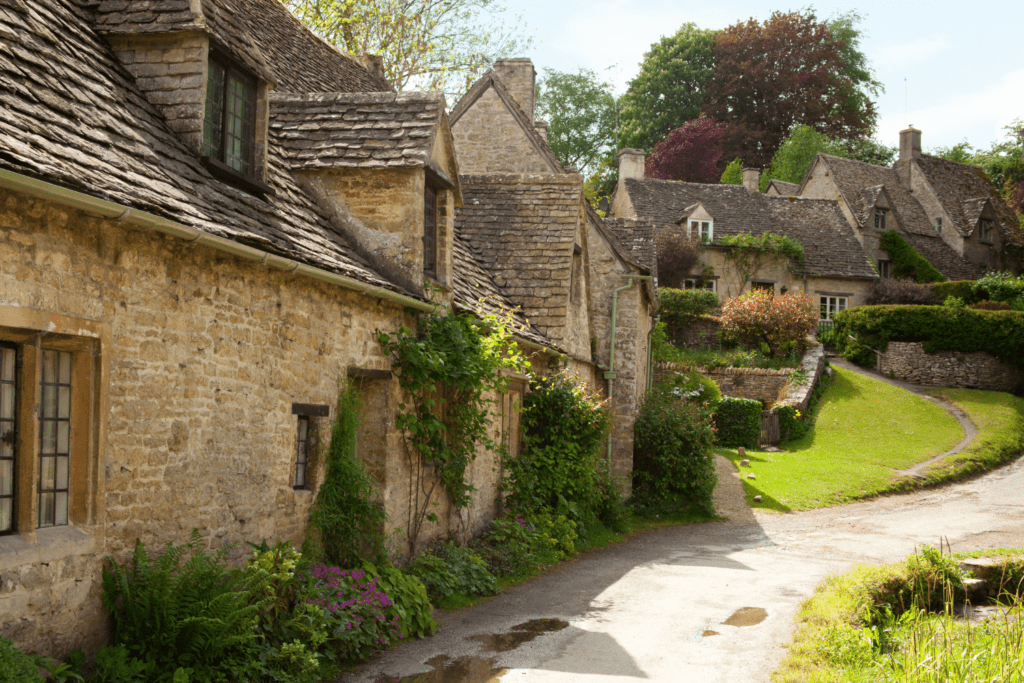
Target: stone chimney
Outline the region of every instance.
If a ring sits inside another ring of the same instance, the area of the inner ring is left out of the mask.
[[[756,194],[760,192],[759,187],[760,169],[753,167],[742,168],[742,182],[744,187],[749,191]]]
[[[921,144],[921,131],[916,129],[912,125],[900,132],[899,145],[899,160],[922,157]]]
[[[534,121],[534,103],[536,83],[536,74],[532,61],[528,58],[516,58],[514,59],[502,59],[495,62],[493,68],[502,82],[526,114],[530,121]]]
[[[546,141],[548,140],[548,134],[549,124],[545,121],[538,119],[534,120],[534,127],[538,134]]]
[[[619,164],[619,179],[620,183],[627,179],[636,179],[643,180],[645,177],[645,154],[643,150],[638,149],[626,148],[618,152]]]

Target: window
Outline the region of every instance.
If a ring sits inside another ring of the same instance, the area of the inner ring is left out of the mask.
[[[256,80],[222,58],[211,56],[208,65],[208,78],[203,129],[203,155],[220,162],[237,172],[247,176],[254,176],[255,128],[255,116],[257,87]]]
[[[848,305],[848,298],[845,296],[820,296],[820,320],[830,320],[834,319],[835,315],[842,311],[847,309]]]
[[[943,218],[938,216],[935,220],[935,229],[937,232],[941,232],[943,227]]]
[[[692,239],[696,238],[703,242],[711,242],[713,239],[713,221],[703,221],[691,220],[689,224],[688,236]]]
[[[874,227],[879,230],[886,230],[887,216],[887,209],[877,208],[874,211]]]
[[[311,474],[312,458],[316,448],[317,440],[317,423],[314,417],[329,417],[329,406],[323,405],[292,403],[292,414],[297,416],[297,430],[292,483],[293,489],[304,490],[312,488]]]
[[[758,281],[752,281],[750,286],[752,291],[757,290],[764,290],[773,293],[775,289],[774,282]]]
[[[38,488],[39,494],[37,528],[68,524],[70,442],[71,422],[71,356],[69,352],[43,349],[42,354],[42,373],[40,385],[39,431],[40,435]]]
[[[891,260],[879,259],[878,262],[878,272],[881,278],[887,279],[891,278]]]
[[[298,430],[294,479],[294,488],[301,489],[306,487],[307,480],[306,471],[309,460],[310,440],[311,435],[310,430],[310,417],[301,415],[298,419]]]
[[[992,233],[993,225],[991,220],[985,219],[979,219],[979,241],[988,243],[992,243]]]
[[[12,345],[3,344],[0,348],[0,534],[12,533],[15,529],[16,515],[15,497],[17,469],[17,413],[16,408],[17,386],[15,370],[17,362],[17,349]]]
[[[694,289],[705,289],[711,291],[717,291],[717,281],[712,279],[685,279],[683,282],[683,289],[693,290]]]
[[[425,278],[437,279],[437,228],[438,188],[428,182],[425,189],[424,210],[423,258]]]

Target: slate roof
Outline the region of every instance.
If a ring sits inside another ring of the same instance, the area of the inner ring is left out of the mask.
[[[746,233],[757,235],[776,230],[775,219],[759,195],[737,185],[688,183],[656,179],[626,179],[625,187],[638,218],[652,221],[658,233],[666,229],[674,229],[688,208],[700,202],[714,219],[714,237]]]
[[[410,93],[325,93],[272,95],[270,129],[275,134],[293,169],[336,168],[400,168],[423,167],[427,163],[436,130],[440,127],[445,107],[444,95],[439,92],[414,92]]]
[[[312,32],[292,15],[281,2],[264,0],[201,0],[202,15],[192,13],[189,0],[103,0],[95,6],[95,25],[100,33],[156,33],[180,30],[206,30],[236,56],[260,74],[269,73],[279,92],[394,92],[393,86],[382,77],[367,70],[358,59],[339,50]]]
[[[807,274],[830,277],[866,279],[876,280],[878,275],[842,213],[837,201],[802,198],[790,195],[784,196],[763,195],[763,199],[778,223],[779,231],[789,236],[805,246],[805,261],[802,268]]]
[[[656,272],[656,256],[655,233],[653,224],[649,221],[633,218],[605,218],[602,222],[615,236],[631,259],[652,273]]]
[[[466,241],[479,262],[513,303],[522,307],[527,317],[542,333],[559,339],[565,322],[574,244],[581,214],[582,184],[579,175],[561,174],[487,174],[460,176],[465,206],[456,210],[455,222],[456,234]]]
[[[885,192],[901,233],[914,248],[946,277],[952,280],[975,279],[983,274],[983,269],[967,261],[950,247],[936,232],[922,206],[901,181],[895,169],[860,161],[847,159],[820,153],[817,158],[823,162],[861,229],[873,229],[873,201],[881,191]]]
[[[0,167],[130,207],[137,208],[210,233],[243,242],[371,284],[401,292],[397,286],[385,280],[359,256],[290,175],[279,145],[269,145],[267,182],[276,192],[264,202],[217,181],[169,128],[91,26],[81,8],[70,0],[0,0],[5,8],[0,14],[0,147]]]
[[[769,180],[769,182],[765,192],[767,194],[770,189],[774,188],[779,196],[798,196],[800,184],[796,183],[792,183],[775,179]]]
[[[955,228],[961,236],[969,237],[977,227],[977,223],[986,203],[990,204],[1003,240],[1007,243],[1024,246],[1024,235],[1016,216],[982,169],[928,155],[898,161],[894,166],[901,176],[906,176],[905,167],[911,163],[917,167],[931,186],[946,212],[951,218]]]

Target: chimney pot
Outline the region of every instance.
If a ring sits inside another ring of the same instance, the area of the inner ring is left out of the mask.
[[[756,194],[760,192],[759,188],[760,174],[760,169],[753,167],[742,168],[742,182],[744,187],[749,191]]]
[[[619,164],[619,178],[620,182],[627,179],[636,179],[643,180],[645,177],[645,152],[640,149],[626,148],[618,152]]]
[[[534,103],[536,84],[536,74],[532,61],[528,58],[517,58],[513,59],[501,59],[494,62],[493,69],[497,75],[532,123],[534,119]]]
[[[921,130],[915,129],[912,125],[900,132],[899,145],[899,160],[922,157],[921,144]]]

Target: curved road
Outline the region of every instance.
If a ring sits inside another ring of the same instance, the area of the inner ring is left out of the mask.
[[[798,606],[822,579],[859,563],[894,562],[913,552],[917,544],[939,545],[939,538],[947,538],[954,551],[1024,546],[1024,459],[973,481],[949,487],[825,509],[781,515],[751,511],[743,501],[742,485],[731,464],[720,457],[716,505],[729,521],[673,527],[644,533],[604,550],[588,553],[483,604],[441,616],[439,635],[396,648],[357,672],[344,676],[343,681],[394,681],[406,676],[419,683],[452,683],[582,681],[765,682],[784,656]],[[562,619],[570,626],[544,634],[503,653],[515,636],[495,637],[533,619]]]

